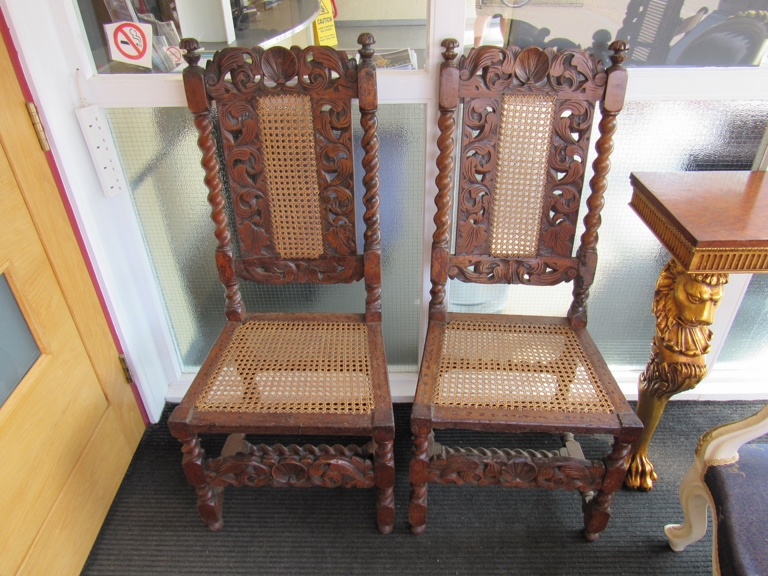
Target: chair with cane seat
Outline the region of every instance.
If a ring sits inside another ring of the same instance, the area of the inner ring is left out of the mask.
[[[170,431],[183,443],[183,466],[187,479],[197,489],[197,510],[212,531],[222,528],[222,493],[225,486],[377,487],[377,522],[381,533],[391,532],[394,521],[393,415],[382,339],[376,74],[370,33],[360,35],[360,62],[328,47],[227,48],[215,54],[204,70],[198,66],[197,40],[182,40],[188,66],[184,72],[185,94],[197,128],[217,241],[216,260],[221,282],[225,288],[227,322],[184,399],[169,418]],[[241,280],[279,285],[290,283],[348,283],[364,279],[366,294],[365,314],[313,313],[247,313],[238,288]],[[354,165],[352,147],[352,99],[358,99],[363,130],[364,248],[358,255],[355,222]],[[250,445],[244,434],[301,434],[372,437],[366,445]],[[202,433],[230,433],[220,457],[208,459],[197,436]],[[223,166],[219,165],[212,115],[219,127]],[[229,199],[221,190],[228,183]]]
[[[431,260],[431,296],[428,330],[411,419],[414,446],[410,466],[411,493],[408,519],[413,533],[423,533],[427,523],[427,483],[491,485],[579,490],[584,498],[584,536],[593,541],[608,523],[612,495],[623,483],[629,449],[643,427],[623,396],[586,329],[587,298],[597,262],[596,245],[616,118],[624,99],[626,72],[621,66],[627,47],[623,41],[611,44],[613,66],[606,70],[598,60],[580,49],[563,50],[483,46],[456,60],[457,40],[446,40],[440,76],[437,197]],[[566,317],[559,318],[446,312],[446,285],[448,278],[480,284],[524,284],[541,287],[574,281],[573,300]],[[461,429],[497,432],[539,432],[562,435],[566,446],[556,451],[450,448],[435,441],[434,429]],[[583,236],[578,250],[572,255],[591,127],[598,100],[602,116]],[[602,461],[586,460],[572,434],[612,434],[614,447]],[[457,173],[455,251],[450,254],[453,176]],[[458,171],[454,163],[457,107],[460,111]]]

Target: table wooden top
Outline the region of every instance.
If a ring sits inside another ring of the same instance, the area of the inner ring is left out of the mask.
[[[739,272],[768,273],[768,177],[765,172],[701,171],[700,172],[632,173],[630,178],[634,191],[630,205],[676,259],[690,272],[715,272],[724,273]]]

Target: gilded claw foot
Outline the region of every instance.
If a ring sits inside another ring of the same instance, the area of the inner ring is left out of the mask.
[[[644,491],[649,491],[653,489],[653,484],[658,478],[653,465],[644,453],[631,454],[627,471],[624,482],[626,488]]]

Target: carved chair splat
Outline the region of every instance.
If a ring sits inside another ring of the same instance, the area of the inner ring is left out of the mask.
[[[630,446],[642,429],[587,331],[587,300],[597,264],[596,247],[617,114],[622,109],[626,84],[626,43],[618,41],[611,45],[613,65],[606,70],[600,61],[583,51],[489,46],[475,48],[457,61],[457,40],[445,40],[440,74],[436,212],[431,258],[431,296],[428,331],[411,419],[413,450],[410,466],[411,495],[408,515],[412,533],[422,533],[427,525],[427,483],[492,485],[580,490],[584,500],[584,535],[593,541],[608,524],[612,494],[622,485]],[[522,284],[545,286],[574,281],[573,300],[565,318],[447,313],[446,284],[449,278],[464,282]],[[510,432],[540,432],[561,435],[566,445],[558,451],[447,448],[434,441],[434,430],[447,428]],[[598,102],[602,113],[581,243],[573,255],[576,227],[593,116]],[[611,452],[600,461],[586,460],[572,434],[610,434],[615,438]],[[454,254],[450,254],[452,199],[455,172],[458,176]],[[459,167],[455,170],[457,109],[461,108]]]
[[[187,100],[197,129],[217,246],[215,254],[220,280],[224,287],[226,324],[185,397],[169,418],[170,431],[183,443],[183,470],[197,492],[197,509],[211,531],[222,528],[222,497],[225,486],[377,487],[377,523],[381,533],[391,532],[394,521],[394,422],[382,336],[376,71],[373,62],[373,35],[360,34],[360,64],[345,53],[326,47],[227,48],[216,53],[203,70],[195,39],[181,41],[188,67],[183,72]],[[272,284],[296,282],[330,284],[364,281],[366,293],[365,314],[247,313],[238,288],[243,280]],[[352,99],[358,99],[363,131],[364,247],[358,255],[355,227],[354,166],[352,150]],[[251,445],[245,434],[303,434],[372,437],[365,446]],[[198,437],[202,433],[230,433],[220,457],[207,457]],[[222,179],[227,178],[233,220],[230,224]],[[217,151],[212,114],[217,114],[222,150]]]

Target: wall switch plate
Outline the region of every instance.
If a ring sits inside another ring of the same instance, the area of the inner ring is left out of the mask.
[[[94,105],[84,107],[78,108],[75,111],[103,191],[107,197],[114,197],[129,189],[117,151],[105,111]]]

